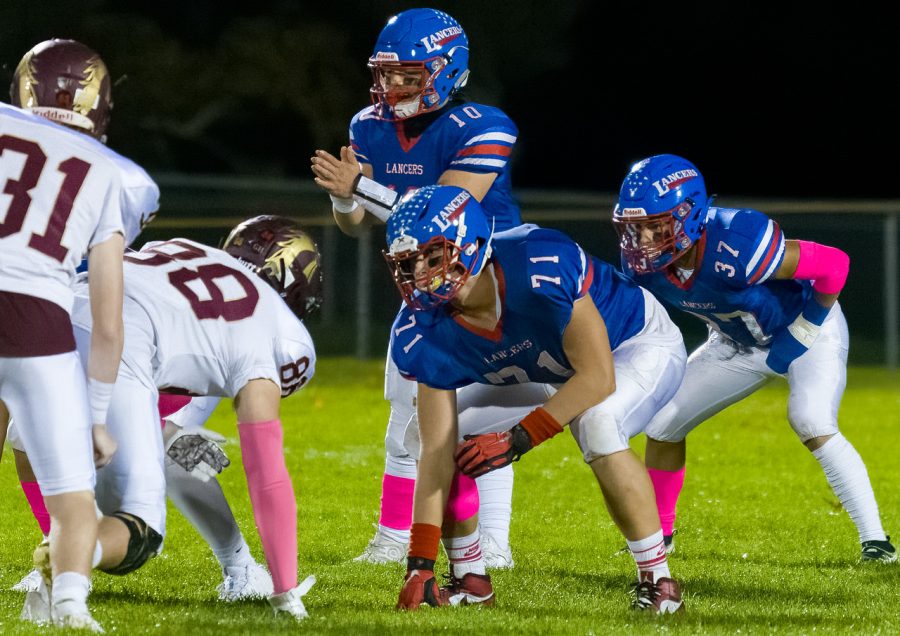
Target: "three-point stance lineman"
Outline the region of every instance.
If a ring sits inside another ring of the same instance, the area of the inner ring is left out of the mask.
[[[232,230],[221,251],[183,238],[151,243],[125,256],[124,277],[125,346],[109,409],[109,426],[120,446],[112,462],[98,473],[97,500],[104,513],[95,558],[97,568],[118,575],[138,569],[160,549],[165,531],[165,495],[164,452],[157,405],[159,390],[234,398],[243,463],[255,519],[275,590],[268,600],[274,609],[300,619],[307,617],[302,597],[315,580],[311,576],[298,585],[296,501],[282,451],[280,399],[303,387],[314,374],[315,356],[314,345],[300,318],[319,303],[319,255],[312,240],[293,220],[265,215],[245,221]],[[72,320],[80,352],[92,328],[86,297],[78,294]],[[21,418],[17,423],[22,431],[29,423]],[[188,446],[183,449],[189,460],[192,449]],[[25,607],[35,600],[30,592]]]
[[[691,162],[673,155],[657,155],[635,164],[623,182],[613,219],[620,236],[623,270],[641,285],[672,306],[704,320],[709,326],[709,339],[690,356],[684,381],[673,400],[648,424],[646,462],[655,487],[664,533],[671,543],[677,498],[684,480],[686,435],[695,427],[728,406],[748,396],[776,376],[785,375],[790,386],[788,418],[793,429],[821,465],[831,487],[857,527],[864,560],[895,562],[897,555],[882,528],[877,505],[863,460],[838,429],[837,412],[846,382],[846,364],[849,341],[847,326],[837,299],[848,275],[849,257],[836,248],[800,240],[786,240],[777,223],[755,210],[711,207],[702,175]]]
[[[681,381],[686,357],[681,336],[657,301],[605,263],[590,256],[564,234],[530,225],[493,235],[479,203],[466,191],[451,186],[430,186],[414,192],[388,220],[386,257],[405,303],[393,326],[391,350],[400,372],[418,382],[418,414],[421,443],[407,574],[398,604],[401,608],[492,600],[491,579],[470,570],[465,548],[474,526],[472,518],[456,516],[451,485],[457,463],[463,474],[473,477],[504,466],[572,423],[572,430],[601,487],[610,514],[626,538],[640,573],[633,607],[665,614],[683,608],[679,586],[670,576],[651,483],[642,462],[628,447],[628,438],[642,431],[652,416],[671,398]],[[506,385],[532,382],[557,384],[556,393],[508,431],[470,436],[457,450],[457,389],[473,384],[494,385],[498,392]],[[438,589],[433,570],[442,529],[452,574],[449,586]]]
[[[373,76],[371,91],[373,105],[355,114],[350,124],[350,147],[342,147],[339,158],[319,149],[311,161],[316,183],[331,195],[335,222],[344,233],[353,236],[376,218],[386,219],[400,197],[412,189],[435,184],[459,186],[467,190],[479,201],[497,232],[520,225],[520,210],[511,193],[510,158],[519,133],[513,121],[497,107],[465,101],[463,95],[469,76],[469,39],[459,22],[442,11],[419,7],[392,16],[379,34],[368,64]],[[392,405],[385,438],[386,453],[378,531],[358,560],[380,563],[404,560],[408,542],[416,471],[415,452],[404,443],[407,427],[415,413],[415,384],[400,377],[388,351],[385,375],[385,397]],[[513,475],[511,467],[476,480],[481,505],[482,548],[489,567],[513,567],[513,561],[508,539]],[[473,419],[485,416],[472,410]]]

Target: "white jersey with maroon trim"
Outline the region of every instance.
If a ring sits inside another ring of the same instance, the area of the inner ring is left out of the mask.
[[[121,232],[129,244],[158,209],[159,189],[143,169],[91,137],[8,105],[0,104],[0,290],[30,295],[52,301],[70,312],[72,303],[72,284],[76,269],[90,248]]]
[[[139,251],[125,254],[126,323],[135,304],[148,316],[155,347],[152,372],[157,388],[173,392],[184,391],[191,394],[233,397],[252,379],[269,379],[281,387],[283,397],[304,386],[314,373],[315,353],[312,340],[305,326],[290,310],[274,289],[225,252],[187,239],[173,239],[168,241],[148,243]],[[88,301],[79,294],[73,321],[78,327],[90,322]],[[127,338],[122,363],[141,364],[131,360]]]

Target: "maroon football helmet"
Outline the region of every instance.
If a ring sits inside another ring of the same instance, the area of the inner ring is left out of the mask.
[[[99,55],[85,45],[73,40],[51,39],[38,44],[25,55],[17,66],[10,89],[11,104],[61,124],[76,128],[104,142],[111,108],[111,83],[107,67]]]
[[[234,228],[225,240],[222,249],[248,266],[278,292],[296,316],[302,320],[322,303],[322,284],[321,259],[315,242],[294,220],[284,217],[269,215],[262,215],[244,221]]]

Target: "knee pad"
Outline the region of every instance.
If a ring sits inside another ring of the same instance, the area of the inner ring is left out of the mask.
[[[120,564],[104,571],[114,575],[124,575],[139,569],[149,559],[157,555],[162,543],[162,536],[138,517],[121,511],[117,511],[111,515],[124,523],[129,531],[129,540],[126,555]]]
[[[616,418],[611,414],[602,410],[598,405],[588,410],[571,423],[571,429],[582,452],[585,462],[589,463],[600,457],[606,456],[627,449],[628,443],[620,429]]]

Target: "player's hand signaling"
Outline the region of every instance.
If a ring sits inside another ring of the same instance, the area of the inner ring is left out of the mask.
[[[316,150],[315,155],[311,159],[311,169],[315,176],[314,181],[330,195],[337,198],[351,200],[355,183],[361,172],[361,168],[352,149],[348,146],[342,146],[340,150],[340,159],[323,150]]]
[[[92,428],[92,434],[95,468],[101,468],[109,464],[117,449],[117,443],[113,437],[109,434],[105,425],[94,425]]]

